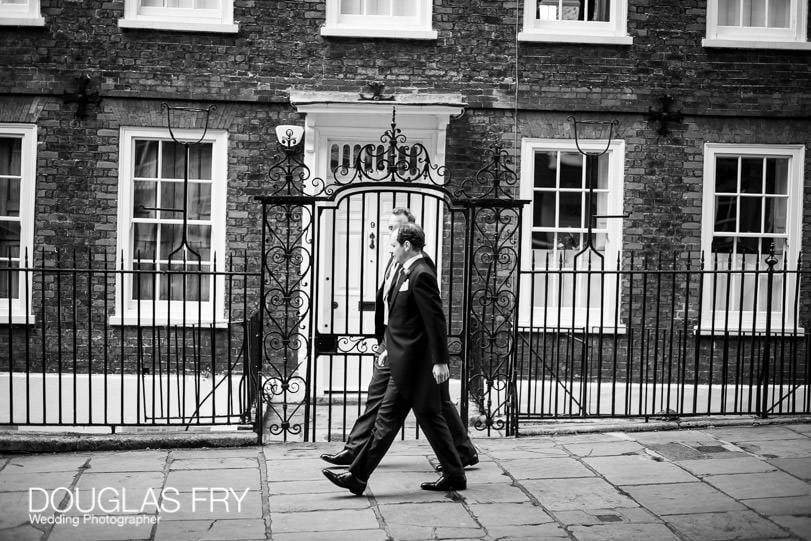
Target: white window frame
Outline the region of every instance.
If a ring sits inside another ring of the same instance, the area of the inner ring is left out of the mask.
[[[20,221],[21,222],[19,269],[25,268],[27,254],[28,268],[33,268],[33,257],[36,181],[37,126],[32,124],[2,123],[0,127],[0,136],[21,137],[21,148]],[[7,297],[0,298],[0,325],[11,323],[16,324],[35,323],[35,318],[33,312],[32,288],[34,275],[28,272],[28,288],[25,287],[25,272],[21,270],[19,274],[18,287],[18,299],[12,299],[10,304]]]
[[[706,28],[706,36],[702,41],[703,47],[726,48],[784,49],[811,49],[811,44],[807,40],[807,23],[808,9],[807,0],[791,0],[790,24],[788,29],[773,29],[753,27],[723,27],[718,25],[718,0],[708,0],[707,5]]]
[[[715,143],[704,143],[704,156],[701,248],[705,256],[705,269],[714,269],[712,243],[715,224],[715,162],[718,155],[765,157],[789,157],[788,188],[785,259],[789,270],[796,270],[802,239],[802,211],[805,158],[805,145],[754,145]],[[767,311],[742,310],[729,310],[728,318],[724,309],[713,312],[713,276],[709,274],[704,277],[704,292],[702,302],[702,315],[699,332],[709,333],[765,331],[767,316]],[[786,303],[793,306],[796,281],[789,275],[786,282]],[[772,311],[772,331],[781,332],[783,325],[783,314],[779,311]],[[785,332],[794,332],[796,323],[796,314],[788,313],[785,318],[786,327]],[[719,257],[719,267],[726,269],[727,259]],[[766,263],[761,261],[761,274],[765,277]],[[777,268],[783,269],[782,257]]]
[[[518,40],[528,42],[544,42],[628,45],[633,44],[633,38],[627,34],[627,15],[628,7],[627,0],[611,0],[611,20],[607,22],[583,21],[543,21],[535,18],[537,0],[524,0],[523,30],[518,35]]]
[[[120,129],[119,148],[118,226],[117,231],[116,267],[118,271],[123,257],[125,271],[132,271],[131,232],[133,213],[133,149],[135,139],[158,139],[171,142],[169,130],[164,128],[123,127]],[[212,177],[211,210],[212,231],[210,268],[217,273],[225,271],[227,189],[228,135],[226,131],[208,129],[203,142],[212,143]],[[115,313],[110,319],[110,325],[183,325],[183,301],[164,301],[134,300],[132,293],[132,273],[124,273],[123,285],[120,272],[116,277],[115,304]],[[209,300],[204,302],[186,301],[186,326],[214,324],[217,328],[227,326],[224,307],[225,282],[223,274],[210,281]],[[200,129],[173,129],[175,136],[178,140],[198,140],[202,133]],[[213,264],[215,254],[217,261],[216,269]],[[156,317],[153,322],[153,303]],[[216,296],[212,293],[216,282]]]
[[[154,29],[174,31],[193,32],[238,33],[238,25],[233,22],[233,0],[219,0],[221,5],[219,10],[198,10],[192,15],[191,10],[184,8],[169,8],[141,7],[141,0],[125,0],[124,17],[118,20],[118,27],[123,28]]]
[[[341,15],[340,10],[341,0],[326,0],[326,22],[321,28],[321,36],[333,36],[428,40],[437,40],[437,32],[432,27],[433,0],[414,0],[417,4],[417,16],[410,20],[404,17],[359,15]],[[396,1],[413,1],[411,0],[392,0]]]
[[[603,332],[623,333],[625,329],[621,316],[615,319],[617,273],[605,274],[605,300],[602,315],[599,308],[574,307],[574,315],[571,308],[561,308],[559,319],[557,303],[550,306],[533,306],[530,274],[524,274],[520,287],[522,292],[519,307],[519,326],[537,328],[542,327],[580,330],[587,327],[591,329],[600,328],[601,321]],[[533,228],[535,153],[539,151],[577,152],[577,146],[574,139],[546,139],[526,138],[522,140],[520,190],[521,199],[533,201],[523,209],[521,249],[522,256],[521,270],[525,272],[532,271],[532,232],[541,228]],[[621,140],[612,140],[608,150],[608,193],[606,213],[613,216],[622,216],[623,210],[625,142]],[[603,270],[616,271],[616,262],[622,249],[623,235],[623,219],[606,219],[606,245]],[[599,152],[606,148],[608,140],[578,140],[580,148],[587,152]],[[588,257],[585,253],[577,260],[584,265],[577,268],[585,271]],[[599,258],[595,256],[592,260],[592,270],[599,271]],[[546,263],[535,261],[536,272],[542,270]],[[557,262],[550,260],[550,269],[556,269]]]
[[[40,4],[40,0],[27,0],[27,5],[12,5],[0,4],[0,26],[31,26],[40,27],[45,26],[45,20],[41,15]]]

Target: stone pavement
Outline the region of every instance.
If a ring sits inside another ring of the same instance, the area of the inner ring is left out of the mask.
[[[92,541],[97,540],[292,540],[489,539],[645,539],[811,539],[811,423],[629,433],[622,432],[513,439],[478,439],[481,463],[468,471],[469,490],[454,493],[432,493],[419,490],[419,482],[433,479],[430,449],[424,441],[398,441],[372,478],[364,497],[354,497],[329,483],[321,474],[320,452],[338,449],[340,444],[274,444],[259,448],[130,451],[0,457],[0,540]],[[55,513],[45,499],[51,495],[60,513]],[[29,514],[30,503],[38,513]]]

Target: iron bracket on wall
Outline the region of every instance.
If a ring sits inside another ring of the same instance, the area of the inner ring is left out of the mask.
[[[648,122],[658,122],[657,133],[665,137],[669,132],[669,122],[681,123],[683,119],[682,111],[671,111],[670,109],[675,100],[671,95],[665,95],[658,98],[660,105],[660,110],[656,111],[649,107],[647,118]]]
[[[84,73],[79,77],[75,79],[77,87],[77,92],[63,92],[63,101],[66,103],[77,103],[77,109],[75,115],[76,119],[85,119],[87,116],[87,105],[98,105],[102,100],[101,96],[96,92],[88,93],[88,88],[92,80],[88,74]]]

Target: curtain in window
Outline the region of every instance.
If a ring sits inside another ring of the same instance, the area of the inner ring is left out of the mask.
[[[788,28],[790,24],[790,16],[791,0],[718,0],[718,25],[724,26]]]

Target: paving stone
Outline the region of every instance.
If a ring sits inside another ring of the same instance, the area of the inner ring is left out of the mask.
[[[811,516],[773,516],[769,518],[774,522],[790,531],[791,533],[804,540],[811,540]]]
[[[352,496],[348,490],[338,487],[322,476],[320,480],[306,481],[298,481],[268,482],[268,492],[270,495],[281,494],[313,494],[328,493],[343,494],[348,496]]]
[[[777,468],[762,460],[753,457],[745,456],[741,457],[714,460],[712,459],[690,460],[679,461],[678,465],[696,475],[712,475],[742,473],[757,473],[762,472],[773,471]]]
[[[560,539],[569,539],[569,536],[565,530],[558,525],[553,523],[547,523],[538,525],[512,525],[496,526],[492,528],[488,528],[488,536],[492,539],[497,539],[501,541],[508,541],[512,539],[529,539],[533,540]]]
[[[14,492],[0,493],[0,529],[11,528],[19,526],[29,521],[29,493],[27,492]],[[46,505],[44,496],[35,496],[33,500],[35,508],[40,508]],[[43,511],[37,515],[50,516],[54,513]]]
[[[613,442],[575,443],[565,445],[565,448],[569,450],[574,455],[582,457],[599,456],[617,456],[626,454],[637,453],[637,454],[643,450],[643,446],[637,442],[633,441],[617,441]]]
[[[625,487],[625,491],[640,504],[659,515],[730,511],[745,509],[740,503],[712,487],[700,482],[694,483],[681,483],[631,486]]]
[[[457,493],[468,502],[483,503],[528,502],[529,498],[520,488],[505,484],[471,484],[470,481],[466,490]]]
[[[153,524],[149,523],[138,525],[130,525],[120,526],[116,524],[103,524],[82,523],[77,528],[70,524],[61,524],[55,525],[48,539],[54,541],[105,541],[144,540],[150,538]]]
[[[328,468],[337,470],[342,472],[343,468],[338,468],[320,460],[302,459],[294,461],[267,461],[267,476],[269,481],[277,482],[278,481],[315,480],[324,479],[322,480],[327,481],[322,472],[323,469]]]
[[[671,461],[677,461],[702,458],[703,454],[695,448],[678,442],[669,442],[667,443],[662,443],[648,444],[647,448],[659,455]]]
[[[421,490],[420,486],[421,482],[436,480],[436,474],[428,474],[416,472],[403,472],[389,473],[375,472],[369,480],[368,487],[372,492],[379,503],[415,503],[433,501],[446,501],[447,493]]]
[[[591,477],[595,474],[576,460],[569,458],[545,458],[543,459],[531,459],[509,460],[502,461],[501,465],[509,471],[512,477],[519,479],[535,479],[558,478],[585,477]]]
[[[317,532],[295,533],[274,533],[273,538],[274,541],[357,541],[361,540],[366,541],[386,541],[390,539],[386,532],[382,528],[377,530],[357,530],[337,531]]]
[[[723,475],[705,477],[704,481],[709,483],[736,499],[751,499],[758,498],[806,495],[811,493],[811,485],[797,479],[783,472],[777,471],[764,473]]]
[[[493,459],[500,461],[506,460],[529,459],[539,459],[559,457],[562,458],[570,456],[565,449],[558,447],[541,447],[537,449],[508,449],[489,452]]]
[[[157,514],[158,508],[152,503],[157,501],[160,506],[161,488],[133,488],[117,486],[111,486],[112,490],[106,490],[87,488],[78,488],[78,498],[65,514],[69,516],[82,516],[88,513],[99,516],[106,515],[118,515],[131,513],[146,514]],[[42,504],[37,504],[40,508]]]
[[[783,426],[766,425],[768,426],[750,427],[737,427],[715,428],[708,429],[707,432],[718,439],[726,441],[741,442],[745,441],[749,442],[765,440],[766,441],[771,441],[783,439],[802,439],[804,436],[795,431]]]
[[[796,432],[804,434],[811,434],[811,424],[793,424],[785,427]]]
[[[793,440],[788,439],[769,441],[748,441],[738,442],[737,445],[748,452],[753,453],[768,458],[807,458],[811,457],[811,438],[805,438]]]
[[[166,464],[168,453],[167,451],[130,451],[126,452],[102,453],[92,455],[87,473],[153,471],[162,472]]]
[[[229,541],[234,539],[247,540],[266,540],[265,529],[265,523],[263,519],[229,519],[222,520],[161,521],[158,525],[155,536],[155,541],[181,541],[191,539],[202,541]]]
[[[73,481],[78,472],[66,471],[62,471],[50,473],[38,473],[34,475],[6,469],[0,473],[0,492],[26,491],[32,487],[37,487],[45,489],[54,489],[60,487],[70,487],[73,483]]]
[[[343,530],[373,530],[379,527],[375,514],[371,509],[306,512],[288,513],[271,513],[271,530],[275,540],[277,534],[283,532],[337,532]]]
[[[178,449],[170,451],[173,459],[217,458],[220,457],[237,457],[254,458],[258,456],[260,452],[272,448],[270,447],[235,447],[231,448],[208,448],[186,449]]]
[[[10,457],[8,463],[0,474],[18,472],[18,473],[69,472],[76,472],[86,464],[91,455],[84,454],[80,455],[70,454],[43,454],[45,455],[27,456],[20,456]]]
[[[260,484],[260,476],[259,467],[252,469],[180,470],[170,471],[167,477],[166,486],[175,488],[181,491],[187,491],[197,487],[229,487],[241,491],[247,488],[251,490],[259,490]]]
[[[490,526],[524,525],[541,524],[552,522],[553,518],[548,515],[543,509],[528,502],[522,503],[476,503],[468,502],[468,507],[480,524],[489,530]]]
[[[88,471],[81,475],[77,483],[76,487],[81,490],[96,489],[97,491],[107,487],[109,487],[119,491],[123,488],[132,489],[142,488],[143,489],[152,488],[158,490],[163,486],[164,480],[164,476],[163,472],[118,472],[93,473]]]
[[[381,462],[376,471],[385,472],[402,471],[429,472],[434,468],[426,455],[391,455],[387,454]],[[325,464],[322,460],[322,464]]]
[[[161,521],[186,520],[242,519],[258,519],[263,517],[262,512],[261,495],[255,491],[250,491],[243,495],[242,490],[236,489],[239,501],[232,495],[225,501],[211,499],[209,493],[200,493],[195,500],[193,493],[187,492],[171,495],[178,504],[171,504],[171,509],[167,508],[168,512],[161,512],[160,517]],[[216,497],[222,497],[219,493]]]
[[[630,441],[626,434],[622,433],[601,432],[601,433],[586,434],[559,436],[554,436],[554,441],[565,446],[572,444],[583,444],[607,442]]]
[[[615,524],[585,525],[576,525],[569,528],[576,539],[583,541],[606,541],[610,540],[625,541],[637,540],[641,541],[660,540],[676,540],[680,539],[675,535],[663,524],[613,523]]]
[[[313,494],[274,495],[270,500],[270,508],[271,512],[279,512],[284,513],[291,512],[340,509],[359,509],[369,507],[371,504],[367,497],[347,497],[343,494],[333,493],[319,493]]]
[[[170,464],[170,470],[195,470],[218,469],[230,469],[251,468],[258,469],[258,463],[256,458],[250,457],[213,457],[211,458],[202,458],[174,459]]]
[[[0,541],[38,541],[44,538],[44,533],[30,525],[23,525],[8,529],[0,529]]]
[[[582,510],[558,511],[553,513],[556,520],[560,523],[566,525],[596,525],[608,523],[622,522],[627,523],[660,523],[663,521],[644,508],[638,507],[636,508],[625,508]]]
[[[621,456],[619,457],[592,457],[584,459],[586,463],[603,475],[607,480],[616,485],[629,485],[652,484],[686,482],[697,481],[695,477],[671,463],[657,461],[647,456]]]
[[[786,458],[782,459],[771,459],[769,462],[784,471],[801,479],[807,480],[811,480],[811,458]]]
[[[621,507],[639,507],[634,501],[622,494],[613,486],[602,479],[594,478],[553,479],[549,480],[530,480],[521,483],[546,509],[552,511],[583,509],[595,509]]]
[[[667,517],[668,524],[687,537],[699,541],[709,540],[748,539],[762,539],[768,537],[784,537],[783,531],[773,523],[750,511],[738,511],[725,513],[710,513],[679,515],[674,515]]]
[[[630,439],[634,440],[644,445],[649,444],[677,442],[678,443],[699,445],[697,444],[717,444],[714,435],[705,431],[687,430],[666,430],[664,431],[638,432],[628,435]]]
[[[484,484],[492,484],[511,483],[510,477],[504,473],[503,468],[494,462],[481,462],[475,466],[466,469],[466,474],[468,481],[468,486]]]
[[[766,516],[779,515],[803,515],[811,513],[811,494],[804,496],[781,497],[775,498],[761,498],[741,500],[741,502],[761,514]]]

